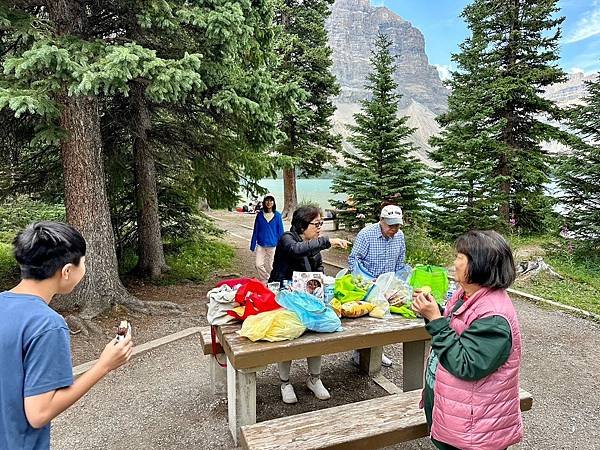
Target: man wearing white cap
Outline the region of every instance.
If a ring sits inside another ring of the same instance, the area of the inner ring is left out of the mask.
[[[401,207],[394,205],[387,205],[381,210],[379,222],[368,225],[359,232],[354,242],[353,248],[348,260],[350,271],[363,273],[373,279],[384,273],[391,272],[401,272],[405,267],[405,256],[406,250],[404,236],[400,228],[403,223],[403,217]],[[382,365],[388,367],[392,365],[392,361],[383,354],[382,359]],[[354,362],[358,365],[358,352],[354,353]]]

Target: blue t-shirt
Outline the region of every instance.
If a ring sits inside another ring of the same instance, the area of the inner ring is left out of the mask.
[[[63,318],[49,307],[42,298],[32,295],[1,292],[0,298],[0,450],[41,449],[50,449],[50,423],[39,429],[31,427],[26,418],[24,408],[24,398],[41,394],[72,385],[73,381],[69,330]]]

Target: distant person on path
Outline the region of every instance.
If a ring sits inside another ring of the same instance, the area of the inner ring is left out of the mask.
[[[83,277],[86,271],[85,264],[86,242],[79,232],[68,224],[46,221],[33,224],[18,234],[14,241],[14,253],[21,270],[21,282],[11,290],[0,293],[0,449],[50,449],[50,421],[72,405],[91,389],[103,377],[129,360],[133,349],[130,334],[117,344],[116,338],[108,343],[95,365],[75,381],[73,379],[69,329],[63,318],[48,306],[55,294],[69,294]]]
[[[456,240],[455,279],[460,286],[448,302],[443,312],[431,295],[414,291],[412,309],[424,317],[428,333],[432,336],[431,351],[426,365],[423,404],[433,443],[440,449],[504,449],[520,441],[524,435],[519,396],[519,378],[522,346],[519,322],[513,305],[505,290],[515,281],[516,273],[512,252],[504,238],[494,231],[470,231]]]
[[[262,209],[257,215],[255,219],[253,233],[250,246],[250,250],[256,253],[255,262],[259,280],[266,283],[273,267],[273,261],[278,240],[284,232],[284,228],[282,216],[276,209],[276,205],[274,195],[269,193],[264,198],[262,204]]]
[[[404,236],[400,228],[403,223],[403,216],[401,208],[395,205],[387,205],[381,209],[379,222],[368,225],[359,232],[355,240],[348,262],[350,272],[361,272],[373,280],[383,273],[392,272],[401,273],[405,268],[405,259],[406,249]],[[393,362],[383,353],[382,358],[382,365],[389,368]],[[358,351],[354,351],[353,360],[356,367],[360,364]]]
[[[279,240],[275,252],[274,265],[268,282],[278,282],[283,283],[284,280],[291,280],[294,271],[307,272],[324,272],[323,262],[320,252],[331,247],[347,248],[348,241],[342,239],[320,236],[323,223],[320,209],[315,206],[302,206],[293,213],[290,231],[283,234]],[[309,374],[306,385],[315,395],[319,400],[328,400],[331,396],[320,379],[321,365],[321,356],[307,358]],[[278,363],[279,375],[281,382],[281,392],[284,403],[296,403],[297,399],[294,389],[289,380],[291,361]]]

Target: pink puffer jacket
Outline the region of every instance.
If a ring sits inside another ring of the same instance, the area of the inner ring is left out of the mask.
[[[495,315],[505,318],[510,325],[512,338],[512,349],[507,361],[496,371],[484,378],[476,381],[467,381],[459,379],[451,374],[439,364],[437,368],[434,390],[434,403],[431,436],[437,440],[464,450],[499,450],[521,441],[523,434],[523,426],[520,408],[519,393],[519,377],[521,354],[521,335],[515,309],[505,290],[491,290],[484,287],[466,301],[451,317],[450,326],[460,335],[475,320]],[[447,304],[446,317],[464,292],[460,288]]]

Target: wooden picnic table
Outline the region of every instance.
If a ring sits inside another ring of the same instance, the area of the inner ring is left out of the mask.
[[[342,320],[343,331],[328,333],[307,332],[299,338],[290,341],[272,342],[253,342],[235,333],[241,328],[240,324],[219,326],[218,337],[227,358],[227,387],[229,428],[237,446],[239,438],[241,426],[256,424],[256,373],[265,368],[268,364],[342,352],[358,349],[361,355],[361,370],[374,377],[380,372],[383,345],[403,343],[403,390],[407,391],[422,388],[424,363],[426,344],[431,338],[425,329],[423,319],[411,320],[396,316],[386,319],[377,319],[366,316],[359,318]]]

